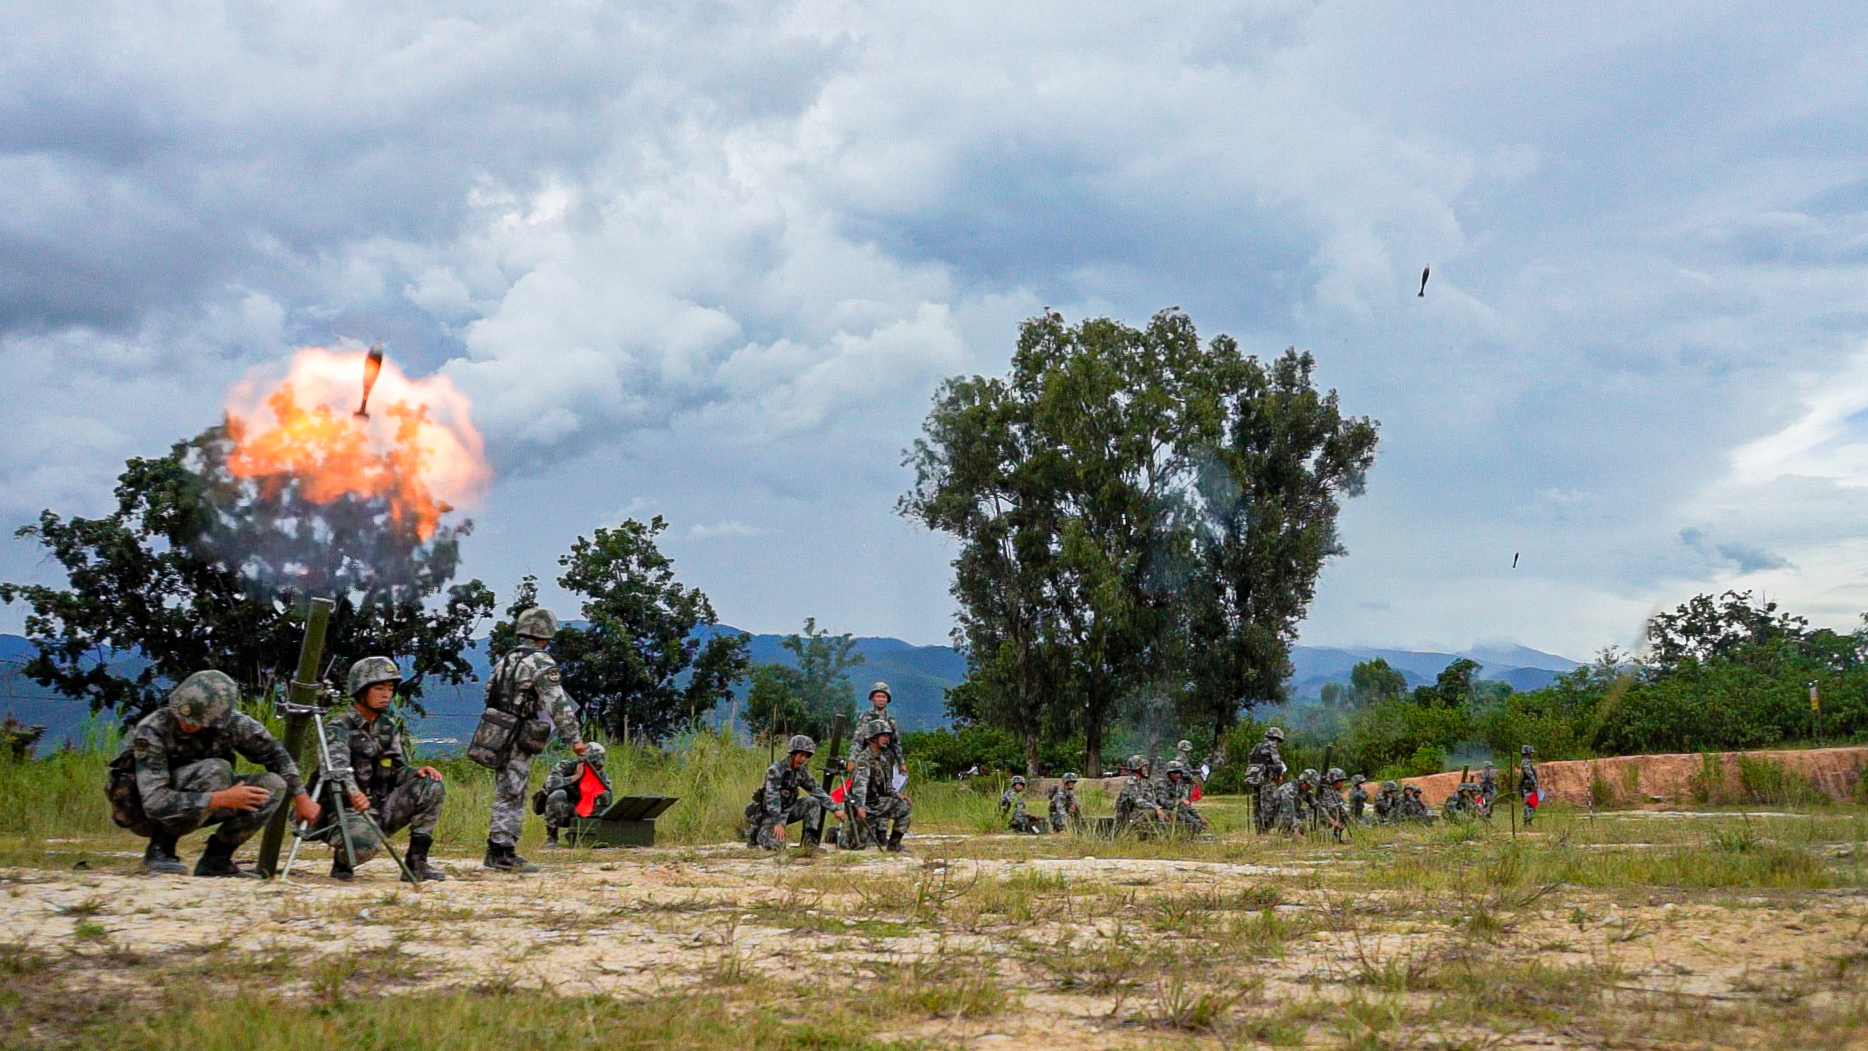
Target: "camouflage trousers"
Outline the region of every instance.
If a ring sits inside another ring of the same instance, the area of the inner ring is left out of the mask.
[[[1034,817],[1024,814],[1013,815],[1008,826],[1010,831],[1021,833],[1041,833],[1046,831],[1045,823]]]
[[[489,842],[507,848],[516,846],[522,832],[526,807],[526,793],[530,783],[531,756],[518,755],[516,751],[495,775],[495,790],[488,836]]]
[[[779,815],[777,820],[762,816],[752,838],[757,846],[767,849],[776,849],[780,843],[774,829],[780,826],[802,821],[805,832],[821,834],[825,812],[820,802],[814,797],[805,795],[795,801]]]
[[[412,836],[430,835],[438,822],[445,794],[445,785],[439,781],[418,777],[412,777],[403,784],[372,804],[369,814],[386,837],[406,827]],[[360,864],[374,858],[381,850],[381,842],[364,817],[351,811],[346,798],[346,822],[356,862]],[[343,836],[334,826],[324,838],[340,856],[344,848]]]
[[[896,835],[906,834],[909,830],[912,805],[908,799],[897,796],[890,796],[868,801],[864,807],[869,833],[876,842],[884,842],[889,838],[887,834],[891,822]],[[853,808],[849,813],[854,817]]]
[[[1262,834],[1268,832],[1278,825],[1277,814],[1279,807],[1276,795],[1278,786],[1274,784],[1262,784],[1256,787],[1254,814],[1255,831]]]
[[[285,781],[271,772],[234,775],[232,763],[222,759],[205,759],[179,768],[171,777],[171,785],[178,790],[188,792],[218,792],[237,785],[251,785],[265,789],[269,794],[268,800],[253,811],[242,811],[229,808],[207,808],[189,813],[150,817],[130,830],[138,835],[150,838],[159,831],[179,837],[211,825],[219,825],[214,835],[223,842],[237,847],[265,825],[285,800]]]

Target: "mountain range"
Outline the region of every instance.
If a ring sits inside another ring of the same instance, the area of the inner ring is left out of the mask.
[[[1481,678],[1508,682],[1517,690],[1537,689],[1580,665],[1567,658],[1512,644],[1491,644],[1453,653],[1354,647],[1293,647],[1294,673],[1289,683],[1295,701],[1315,700],[1326,683],[1347,683],[1354,664],[1379,657],[1404,674],[1410,686],[1430,683],[1446,665],[1463,656],[1482,663]],[[888,681],[894,697],[893,711],[904,730],[930,729],[948,724],[943,702],[944,691],[964,679],[967,659],[949,646],[920,646],[888,637],[858,637],[854,650],[863,660],[848,676],[860,696],[874,680]],[[87,715],[85,709],[22,677],[17,667],[35,651],[28,639],[0,633],[0,716],[11,713],[25,722],[47,725],[49,742],[76,738]],[[458,686],[430,685],[423,700],[429,714],[417,723],[416,734],[439,743],[459,742],[469,735],[482,707],[482,684],[477,681]],[[753,634],[749,649],[754,663],[795,663],[779,634]],[[476,647],[470,656],[476,676],[483,681],[489,668],[484,649]],[[738,630],[723,625],[714,631],[731,634]]]

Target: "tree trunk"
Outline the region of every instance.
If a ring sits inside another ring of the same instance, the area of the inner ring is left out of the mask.
[[[1041,775],[1039,757],[1039,736],[1035,731],[1025,733],[1026,778],[1035,782]]]
[[[1086,722],[1085,734],[1084,778],[1100,778],[1102,774],[1100,762],[1103,742],[1103,728],[1100,721],[1093,719]]]

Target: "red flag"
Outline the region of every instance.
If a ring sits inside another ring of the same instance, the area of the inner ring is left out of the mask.
[[[1202,799],[1203,793],[1202,787],[1197,784],[1191,788],[1190,795],[1190,801],[1198,801]]]
[[[837,782],[835,788],[829,793],[831,798],[838,803],[843,803],[847,794],[848,780],[844,779]]]
[[[1541,800],[1541,793],[1535,790],[1533,790],[1525,796],[1526,805],[1532,809],[1536,809],[1540,806]]]
[[[579,784],[579,801],[575,808],[576,813],[581,817],[587,818],[592,817],[598,796],[609,790],[601,777],[587,765],[583,765]]]

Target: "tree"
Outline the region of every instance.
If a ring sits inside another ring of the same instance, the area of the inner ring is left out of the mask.
[[[1699,594],[1670,613],[1656,614],[1648,623],[1645,633],[1651,648],[1644,662],[1650,669],[1663,672],[1675,670],[1688,660],[1704,663],[1715,658],[1734,658],[1746,647],[1762,645],[1777,639],[1800,640],[1809,626],[1806,618],[1778,612],[1776,603],[1754,601],[1751,592],[1728,591],[1718,597]]]
[[[917,470],[916,487],[900,504],[903,513],[962,540],[952,589],[960,608],[956,637],[980,686],[969,702],[991,724],[1021,735],[1034,765],[1041,734],[1083,733],[1086,770],[1098,774],[1105,730],[1123,704],[1164,703],[1222,732],[1245,706],[1281,696],[1296,624],[1308,606],[1323,559],[1342,552],[1333,530],[1338,495],[1356,493],[1373,455],[1375,424],[1341,417],[1334,394],[1320,395],[1311,384],[1312,360],[1292,353],[1267,366],[1245,355],[1224,335],[1203,346],[1189,318],[1169,309],[1139,330],[1105,318],[1072,325],[1050,312],[1023,323],[1009,378],[955,378],[944,385],[908,460]]]
[[[1351,685],[1358,708],[1383,700],[1399,699],[1407,691],[1407,682],[1405,674],[1389,665],[1384,658],[1376,657],[1371,660],[1357,663],[1351,670]]]
[[[409,672],[400,692],[418,704],[428,677],[459,684],[472,676],[465,652],[477,625],[493,610],[493,594],[477,580],[450,586],[470,523],[438,528],[401,513],[398,492],[372,496],[345,493],[319,500],[292,471],[239,476],[229,467],[241,433],[231,420],[173,447],[167,457],[131,459],[117,481],[115,511],[100,519],[64,518],[48,510],[16,535],[36,539],[65,570],[69,587],[0,584],[0,600],[28,603],[27,632],[38,650],[23,671],[41,684],[132,722],[163,703],[172,685],[199,669],[222,669],[253,694],[294,674],[309,595],[328,595],[336,603],[326,642],[326,656],[339,676],[347,662],[369,655],[391,655]],[[429,600],[446,592],[438,608]]]
[[[1434,685],[1417,687],[1413,694],[1414,702],[1422,706],[1444,708],[1467,708],[1475,698],[1474,676],[1481,666],[1475,661],[1465,658],[1458,658],[1448,664],[1438,675]]]
[[[654,539],[666,529],[666,522],[657,515],[648,524],[630,518],[614,529],[598,528],[589,539],[580,536],[558,561],[563,570],[557,583],[582,599],[580,608],[586,627],[562,627],[551,648],[562,670],[565,689],[583,706],[585,719],[600,723],[610,734],[661,738],[713,709],[749,671],[747,634],[712,634],[719,621],[705,593],[676,581],[672,560],[660,552]]]
[[[838,714],[853,722],[857,706],[856,691],[846,672],[865,663],[864,655],[853,652],[857,641],[852,634],[833,636],[816,626],[814,618],[807,618],[803,633],[787,636],[780,645],[794,655],[795,667],[772,663],[755,666],[747,701],[746,719],[754,732],[766,735],[802,733],[822,741],[829,733]]]

